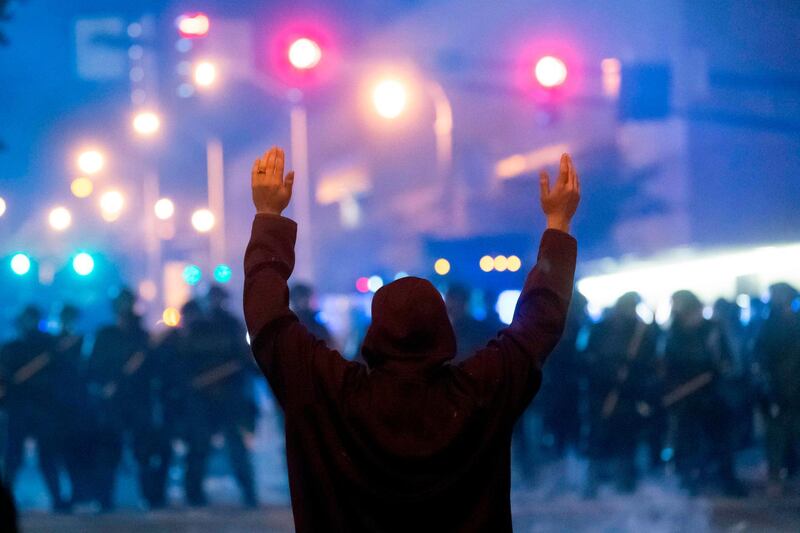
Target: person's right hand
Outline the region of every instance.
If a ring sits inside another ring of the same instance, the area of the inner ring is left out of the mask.
[[[269,214],[280,215],[290,202],[295,173],[291,171],[284,176],[284,151],[277,147],[273,147],[262,156],[254,161],[251,174],[252,198],[258,214]]]
[[[547,228],[569,232],[570,224],[580,200],[580,181],[569,154],[565,153],[561,155],[559,175],[551,189],[550,177],[546,170],[540,171],[540,200],[542,208],[547,220]]]

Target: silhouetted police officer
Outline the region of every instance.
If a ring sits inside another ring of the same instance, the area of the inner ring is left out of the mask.
[[[187,441],[188,447],[186,479],[186,497],[191,506],[206,505],[206,498],[202,486],[210,450],[212,435],[223,433],[235,476],[240,488],[244,502],[248,507],[257,505],[252,465],[246,442],[247,435],[254,431],[256,408],[253,396],[252,378],[254,367],[245,338],[245,332],[240,322],[223,307],[228,294],[218,286],[208,293],[209,311],[207,317],[202,315],[194,303],[185,305],[183,314],[186,331],[179,348],[186,377],[187,393]]]
[[[29,437],[36,439],[40,468],[55,509],[64,510],[69,506],[61,496],[58,467],[59,443],[58,396],[56,392],[61,385],[53,337],[38,328],[43,315],[36,306],[27,306],[17,319],[19,336],[0,350],[0,399],[8,415],[8,440],[5,452],[6,473],[10,485],[24,458],[24,441]]]
[[[149,336],[141,324],[141,319],[134,310],[136,296],[128,289],[122,289],[112,302],[116,322],[98,330],[92,352],[87,364],[87,380],[96,423],[94,454],[95,460],[93,483],[96,495],[103,509],[107,510],[113,508],[113,493],[116,470],[120,462],[125,436],[129,437],[138,466],[140,487],[143,495],[150,505],[159,506],[153,495],[157,491],[155,470],[161,467],[162,461],[154,434],[156,427],[154,416],[155,377],[158,369],[150,353]]]
[[[783,282],[770,286],[770,308],[769,315],[761,330],[756,346],[762,387],[762,403],[766,424],[766,449],[769,468],[769,493],[774,496],[781,495],[792,464],[800,450],[800,313],[793,306],[798,296],[797,289]]]

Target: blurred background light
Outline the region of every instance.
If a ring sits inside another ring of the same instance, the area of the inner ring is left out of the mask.
[[[619,96],[621,84],[621,64],[619,59],[613,58],[606,58],[601,61],[602,80],[603,92],[608,98],[615,98]]]
[[[449,273],[451,269],[450,262],[444,258],[440,258],[435,261],[434,266],[434,271],[439,275],[443,276]]]
[[[48,221],[51,228],[56,231],[64,231],[71,225],[72,217],[69,210],[62,206],[59,206],[54,208],[49,212]]]
[[[6,202],[4,198],[0,197],[0,217],[1,217],[5,214],[7,206]]]
[[[73,195],[78,198],[85,198],[91,195],[93,191],[94,186],[91,180],[85,177],[80,177],[73,180],[70,185],[70,189]]]
[[[98,173],[104,168],[105,162],[105,156],[100,151],[93,149],[81,152],[78,156],[77,161],[77,166],[81,172],[91,175]]]
[[[507,263],[507,267],[508,271],[513,272],[517,272],[521,267],[521,261],[519,257],[515,255],[512,255],[508,257]]]
[[[214,84],[217,78],[217,68],[215,64],[209,61],[201,61],[196,64],[193,71],[193,79],[196,85],[203,87],[209,87]]]
[[[197,285],[201,281],[202,277],[202,272],[200,268],[196,265],[191,264],[184,267],[182,275],[184,280],[187,284],[192,286]]]
[[[479,261],[479,265],[480,269],[484,272],[489,272],[493,270],[494,266],[494,258],[488,255],[484,255]]]
[[[520,290],[504,290],[499,294],[495,309],[501,321],[506,324],[510,324],[513,318],[514,311],[521,292]]]
[[[121,214],[125,204],[125,199],[122,193],[117,190],[111,190],[102,194],[99,201],[101,210],[101,214],[104,220],[111,222],[117,220]]]
[[[298,70],[308,70],[313,68],[318,65],[322,58],[322,52],[321,48],[317,42],[306,37],[301,37],[290,44],[288,51],[288,58],[291,65]]]
[[[374,293],[382,287],[384,283],[382,277],[376,275],[370,276],[367,281],[367,287],[369,291]]]
[[[408,100],[408,91],[405,85],[400,81],[396,79],[385,79],[378,82],[373,89],[372,94],[372,102],[377,113],[382,117],[388,119],[392,119],[396,118],[405,110]]]
[[[172,217],[174,213],[175,209],[174,203],[168,198],[160,198],[154,205],[154,212],[156,217],[161,220],[166,220]]]
[[[494,267],[496,271],[501,272],[505,271],[508,267],[508,258],[503,255],[499,255],[494,258]]]
[[[95,266],[95,262],[92,256],[85,252],[81,252],[74,257],[72,263],[73,270],[80,276],[87,276],[93,272]]]
[[[206,36],[210,29],[210,20],[206,14],[198,12],[198,13],[183,14],[177,18],[176,25],[181,36],[188,39],[202,37]]]
[[[400,271],[395,274],[394,279],[395,280],[401,279],[402,278],[407,277],[410,275],[406,272],[404,271]]]
[[[561,85],[566,81],[567,75],[567,68],[564,62],[560,59],[553,56],[544,56],[537,61],[534,70],[534,74],[536,79],[539,84],[546,88],[553,88]]]
[[[220,264],[215,267],[213,274],[216,281],[220,283],[227,283],[231,281],[232,275],[232,269],[226,264]]]
[[[31,262],[30,258],[27,254],[21,253],[17,253],[11,258],[10,265],[11,269],[16,275],[21,276],[25,275],[30,271],[31,267]]]
[[[162,315],[162,319],[165,325],[169,327],[176,327],[180,324],[181,316],[179,310],[173,307],[168,307],[163,311]]]
[[[191,223],[195,230],[201,233],[205,233],[211,231],[215,224],[215,216],[209,209],[205,208],[195,210],[191,217]]]
[[[139,297],[148,302],[155,300],[157,296],[158,292],[158,288],[155,282],[149,279],[145,279],[139,283],[138,288]]]
[[[369,279],[366,277],[359,277],[356,281],[356,290],[361,293],[365,293],[369,291]]]
[[[136,133],[142,136],[152,136],[159,131],[161,122],[160,117],[154,111],[142,111],[135,114],[132,123],[134,129]]]

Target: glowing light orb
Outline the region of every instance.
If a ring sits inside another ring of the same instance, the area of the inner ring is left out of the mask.
[[[5,214],[7,206],[5,199],[4,200],[1,196],[0,198],[0,217],[1,217]]]
[[[499,255],[494,258],[494,267],[496,271],[501,272],[505,271],[508,267],[508,258],[503,255]]]
[[[162,315],[162,319],[165,325],[169,327],[175,327],[179,325],[181,319],[181,315],[178,309],[172,307],[168,307],[163,311]]]
[[[193,73],[193,78],[196,85],[203,87],[208,87],[214,84],[217,78],[217,69],[214,63],[207,61],[200,61],[195,67]]]
[[[154,205],[154,212],[156,217],[161,220],[166,220],[172,217],[175,211],[175,207],[173,202],[168,198],[160,198]]]
[[[451,264],[446,258],[440,258],[435,261],[434,266],[434,271],[439,275],[443,276],[449,273],[451,269]]]
[[[484,272],[489,272],[493,270],[494,266],[494,259],[488,255],[484,255],[479,261],[479,265],[480,269]]]
[[[567,75],[567,68],[564,62],[560,59],[553,56],[544,56],[537,61],[534,70],[534,74],[536,79],[539,84],[546,88],[553,88],[561,85],[566,81]]]
[[[213,229],[215,222],[215,216],[209,209],[203,208],[201,209],[195,210],[191,217],[191,223],[195,230],[201,233],[206,233]]]
[[[71,225],[72,219],[70,211],[62,206],[54,207],[49,213],[48,220],[51,228],[56,231],[64,231]]]
[[[85,198],[91,195],[94,187],[92,181],[89,179],[84,177],[80,177],[73,180],[70,185],[70,189],[73,195],[78,198]]]
[[[30,271],[31,267],[31,262],[30,257],[23,253],[17,253],[11,258],[10,265],[11,269],[16,275],[21,276],[25,275]]]
[[[408,91],[405,85],[397,79],[387,79],[379,82],[374,88],[372,94],[372,101],[376,111],[381,117],[388,119],[393,119],[398,117],[406,108],[408,101]]]
[[[201,281],[202,277],[202,272],[200,268],[196,265],[187,265],[184,269],[182,275],[184,280],[187,284],[192,286],[197,285]]]
[[[370,276],[367,281],[367,287],[369,291],[374,293],[382,287],[384,283],[382,277],[376,275]]]
[[[508,257],[507,263],[507,267],[508,271],[512,272],[516,272],[520,269],[522,264],[520,259],[517,255],[512,255]]]
[[[109,222],[117,220],[121,214],[125,204],[125,199],[121,192],[116,190],[111,190],[102,194],[99,201],[101,210],[102,217]]]
[[[89,253],[81,252],[74,257],[72,263],[73,270],[80,276],[87,276],[93,272],[95,266],[95,262],[93,258]]]
[[[136,114],[133,119],[132,125],[136,133],[143,136],[151,136],[158,132],[160,128],[160,117],[155,112],[149,111],[143,111]]]
[[[203,13],[197,13],[193,14],[187,14],[179,16],[176,22],[180,35],[186,38],[194,38],[206,36],[210,28],[210,21],[207,15]]]
[[[81,172],[91,175],[95,174],[101,171],[105,164],[105,157],[100,151],[92,149],[93,150],[87,150],[79,154],[77,160],[77,165]]]
[[[356,290],[361,293],[365,293],[369,291],[369,279],[366,277],[359,277],[356,281]]]
[[[289,46],[288,53],[288,57],[289,61],[293,67],[299,70],[308,70],[313,68],[318,65],[322,58],[322,51],[318,43],[311,39],[303,37],[296,40]]]
[[[215,280],[220,283],[227,283],[231,281],[232,275],[232,269],[228,265],[224,264],[220,264],[215,267],[213,275]]]

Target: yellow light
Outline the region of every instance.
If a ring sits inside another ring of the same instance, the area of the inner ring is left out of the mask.
[[[307,70],[313,68],[318,65],[322,57],[322,52],[320,46],[313,40],[306,38],[301,38],[294,41],[290,46],[288,52],[288,57],[291,65],[300,70]]]
[[[496,271],[501,272],[505,271],[508,267],[508,258],[503,255],[499,255],[494,258],[494,267]]]
[[[2,217],[6,211],[7,206],[6,203],[5,198],[4,200],[1,196],[0,199],[0,217]]]
[[[217,69],[214,63],[207,61],[201,61],[194,67],[193,78],[196,85],[203,87],[208,87],[214,84],[217,78]]]
[[[485,272],[490,272],[494,267],[494,260],[490,255],[486,255],[480,258],[479,265],[481,270]]]
[[[112,190],[102,194],[99,202],[102,216],[105,220],[110,222],[118,219],[124,207],[125,201],[124,197],[120,191]]]
[[[518,271],[521,267],[521,261],[519,257],[514,255],[508,257],[507,268],[510,272],[514,272]]]
[[[77,178],[71,182],[70,189],[73,195],[78,198],[85,198],[91,195],[93,191],[93,185],[92,181],[85,177]]]
[[[143,111],[136,114],[133,119],[132,125],[137,134],[144,136],[150,136],[156,133],[160,128],[160,119],[158,115],[151,111]]]
[[[446,259],[440,258],[435,261],[434,265],[434,269],[436,273],[443,276],[449,273],[451,268],[450,262]]]
[[[50,212],[48,217],[51,228],[57,231],[65,231],[71,224],[72,219],[70,211],[64,207],[60,206],[52,209]]]
[[[154,212],[156,217],[161,220],[166,220],[172,217],[174,213],[175,209],[174,203],[168,198],[161,198],[155,203],[154,208]]]
[[[396,118],[405,110],[408,100],[408,91],[405,85],[397,79],[384,79],[376,84],[372,93],[372,101],[377,113],[382,117],[388,119],[392,119]]]
[[[209,232],[215,226],[215,215],[208,209],[203,208],[195,211],[192,215],[191,222],[196,231],[203,233]]]
[[[103,169],[105,162],[105,157],[100,151],[92,149],[93,150],[87,150],[79,154],[77,160],[78,168],[83,172],[90,175],[96,174]]]
[[[181,317],[179,310],[173,307],[168,307],[163,311],[162,317],[164,324],[170,327],[176,327],[180,323]]]

